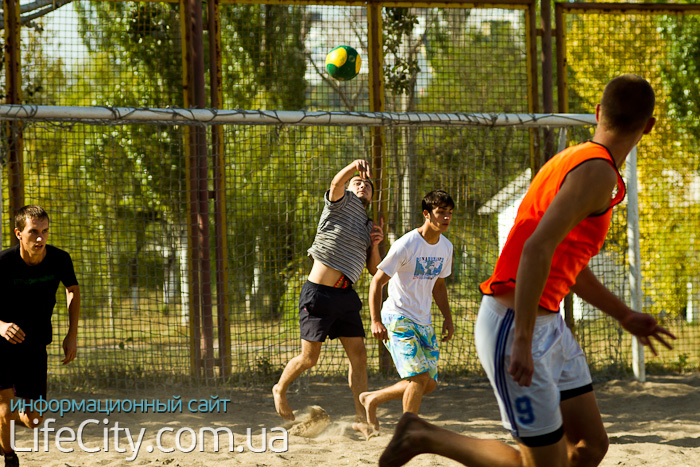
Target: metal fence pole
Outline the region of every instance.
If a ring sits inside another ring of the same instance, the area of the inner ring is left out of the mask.
[[[627,195],[628,199],[627,210],[627,225],[630,293],[631,299],[631,307],[637,311],[642,311],[642,292],[641,285],[642,281],[641,270],[640,235],[639,222],[637,171],[637,150],[635,146],[627,157],[625,168],[627,183]],[[632,343],[633,370],[635,378],[639,381],[645,382],[644,346],[634,337]]]
[[[225,146],[223,126],[214,124],[211,128],[211,135],[214,209],[216,282],[216,296],[218,355],[217,363],[220,371],[219,376],[225,378],[229,376],[231,371],[231,339],[229,314],[228,273],[228,247],[226,233],[227,220],[226,215],[226,185],[224,165]],[[210,85],[210,104],[212,108],[221,109],[223,100],[222,81],[221,24],[219,0],[208,0],[207,5],[209,65]]]
[[[382,6],[376,3],[371,3],[367,5],[369,70],[370,108],[372,112],[385,112],[385,94],[383,65],[384,61],[383,50],[383,35]],[[380,126],[374,126],[370,128],[372,141],[372,168],[377,187],[373,212],[374,220],[379,222],[379,218],[383,218],[387,221],[388,212],[384,167],[385,129]],[[379,366],[381,373],[388,374],[393,365],[390,355],[384,345],[378,344]],[[386,240],[379,246],[381,256],[384,256],[387,244]],[[386,297],[386,289],[384,289],[384,300]]]
[[[22,122],[18,121],[10,121],[5,124],[5,131],[7,158],[7,176],[9,197],[8,222],[8,233],[10,245],[15,245],[18,241],[14,234],[14,212],[24,205],[24,178],[23,155]],[[21,57],[20,34],[20,2],[16,0],[3,0],[5,40],[5,65],[6,87],[5,91],[7,104],[21,104]]]

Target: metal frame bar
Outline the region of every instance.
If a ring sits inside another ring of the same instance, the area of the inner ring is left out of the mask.
[[[157,121],[167,124],[184,124],[196,127],[205,124],[239,124],[307,126],[312,125],[405,126],[417,125],[426,126],[477,126],[531,128],[546,126],[555,128],[576,125],[596,125],[595,114],[527,114],[505,113],[499,114],[477,113],[436,113],[352,112],[219,110],[215,109],[144,109],[120,107],[89,107],[14,105],[0,105],[0,120],[56,120],[113,123],[127,123],[143,121]]]
[[[8,237],[10,245],[16,244],[18,240],[14,234],[14,213],[25,204],[24,181],[22,123],[17,121],[7,122],[4,129],[7,147],[7,179],[9,196],[8,201],[9,205],[8,214]],[[20,35],[20,0],[3,0],[4,11],[8,13],[4,15],[5,54],[6,94],[6,103],[11,104],[21,104],[21,85],[22,81],[21,70]]]

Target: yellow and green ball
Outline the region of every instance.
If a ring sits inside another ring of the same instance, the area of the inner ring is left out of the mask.
[[[345,81],[353,79],[359,73],[361,66],[361,57],[353,47],[343,45],[334,48],[327,54],[326,61],[326,68],[330,76],[340,81]]]

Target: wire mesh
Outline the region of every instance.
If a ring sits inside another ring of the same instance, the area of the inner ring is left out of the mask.
[[[192,330],[189,325],[188,237],[186,159],[185,125],[164,122],[107,124],[47,122],[27,124],[24,135],[26,201],[45,205],[51,216],[53,241],[73,254],[84,292],[81,358],[70,367],[57,366],[59,347],[51,347],[53,381],[118,387],[191,382]],[[698,214],[697,105],[697,16],[692,12],[587,12],[580,4],[565,15],[568,111],[591,114],[606,80],[622,72],[635,72],[648,78],[657,91],[657,127],[639,148],[640,205],[645,305],[680,337],[675,350],[649,359],[650,369],[700,369],[700,311],[696,235]],[[297,350],[296,297],[310,265],[304,254],[312,241],[325,189],[336,171],[357,157],[373,159],[369,126],[224,125],[229,285],[229,310],[213,310],[231,315],[232,381],[245,385],[272,381]],[[507,210],[520,192],[535,150],[541,146],[535,131],[511,128],[469,128],[419,124],[385,127],[385,190],[388,242],[417,225],[419,200],[427,190],[442,187],[452,194],[457,204],[455,220],[448,235],[455,245],[455,271],[448,284],[457,326],[456,338],[443,349],[445,373],[480,373],[473,350],[471,329],[478,299],[477,283],[489,276],[498,251],[498,237],[507,227]],[[52,4],[52,11],[22,24],[22,102],[37,105],[113,106],[160,108],[184,106],[180,3],[161,2],[78,2]],[[365,6],[220,4],[223,108],[369,112],[367,17]],[[527,112],[529,107],[526,10],[501,4],[484,8],[383,7],[385,108],[389,112]],[[630,337],[615,324],[573,300],[574,329],[596,374],[618,373],[630,367]],[[627,298],[626,215],[623,207],[616,209],[608,242],[593,266],[609,287]],[[326,51],[341,43],[355,47],[365,62],[358,77],[348,83],[331,80],[323,71]],[[311,375],[339,375],[346,372],[342,348],[331,342]],[[590,138],[590,126],[569,130],[569,144]],[[378,371],[376,345],[370,345],[370,371]],[[65,328],[65,311],[56,307],[56,330]],[[356,286],[366,302],[367,275]],[[2,159],[4,172],[9,141],[4,133]],[[7,215],[8,187],[3,185],[3,216]],[[483,207],[498,202],[497,210],[485,215]],[[7,93],[4,73],[0,80]]]
[[[81,2],[57,3],[55,9],[22,26],[22,103],[50,105],[184,107],[183,78],[183,51],[180,3],[163,2]],[[222,108],[369,111],[367,6],[224,4],[219,9]],[[387,111],[496,112],[528,112],[526,10],[501,5],[497,8],[430,8],[386,7],[381,9],[384,30],[383,67]],[[363,63],[359,75],[351,81],[337,81],[329,76],[325,67],[326,54],[337,44],[355,47]],[[501,78],[495,82],[488,82],[495,73]],[[207,70],[214,68],[206,56]]]
[[[24,130],[26,201],[43,205],[51,215],[52,243],[72,253],[84,297],[80,338],[81,356],[72,366],[59,366],[59,346],[51,349],[53,384],[89,384],[128,388],[156,384],[219,384],[221,379],[192,378],[190,290],[187,267],[188,196],[185,169],[185,130],[193,127],[155,122],[108,124],[28,122]],[[203,282],[214,294],[228,293],[230,310],[214,310],[215,317],[225,311],[230,319],[232,373],[226,382],[243,386],[272,383],[300,347],[297,307],[299,292],[312,263],[305,252],[312,243],[323,204],[322,198],[336,172],[356,158],[371,159],[372,145],[368,126],[223,125],[225,177],[229,282],[223,291]],[[473,343],[473,326],[481,295],[476,285],[490,275],[499,251],[499,241],[510,228],[512,209],[529,182],[531,130],[513,127],[387,126],[383,190],[375,195],[386,200],[386,212],[371,211],[372,217],[386,216],[387,244],[420,224],[420,200],[425,193],[438,187],[447,190],[456,201],[455,215],[447,235],[454,245],[454,271],[447,281],[457,336],[441,349],[442,374],[481,374]],[[348,370],[341,344],[328,341],[321,360],[306,376],[341,376]],[[626,353],[622,339],[611,339],[591,357],[595,367],[599,358],[624,368]],[[612,258],[612,277],[624,286],[624,250],[616,258],[613,245],[605,248]],[[379,344],[368,338],[369,372],[380,372]],[[65,307],[58,306],[55,313],[55,342],[62,338],[67,318]],[[590,125],[569,128],[569,141],[582,141],[590,137]],[[366,304],[370,276],[365,272],[355,287]],[[616,335],[618,329],[598,320],[605,333]],[[587,344],[588,327],[579,326],[583,343]],[[440,327],[442,318],[435,307],[434,320]],[[363,317],[369,330],[369,317],[365,306]]]
[[[315,6],[226,5],[222,5],[224,100],[227,107],[359,111],[369,111],[367,16],[366,7],[321,5]],[[527,57],[525,15],[523,11],[504,8],[473,9],[421,8],[386,8],[382,9],[384,37],[383,63],[386,91],[386,110],[398,112],[465,111],[527,112]],[[326,53],[340,44],[355,47],[364,62],[359,74],[353,81],[335,81],[325,71]],[[493,86],[484,86],[485,77],[497,70],[503,77]],[[268,30],[275,31],[264,39]]]
[[[647,356],[648,368],[663,367],[679,370],[698,368],[700,362],[698,325],[698,266],[697,227],[700,214],[698,199],[698,156],[695,150],[698,120],[695,78],[698,74],[693,56],[698,50],[695,39],[700,19],[697,10],[680,11],[673,15],[662,9],[643,11],[628,10],[623,13],[586,8],[565,13],[566,49],[569,112],[591,112],[599,98],[600,91],[608,80],[622,73],[636,73],[648,79],[656,91],[656,124],[650,136],[644,138],[639,146],[639,204],[644,311],[651,312],[679,337],[672,352],[661,348],[659,357]],[[605,345],[612,338],[625,342],[630,338],[599,331],[595,326],[579,327],[579,335],[586,333],[589,349],[595,349]],[[613,233],[608,243],[619,249],[627,248],[624,232]]]
[[[152,107],[183,106],[182,57],[179,4],[151,2],[98,2],[79,1],[67,3],[56,3],[57,9],[22,26],[22,102],[37,104],[93,106],[148,106]]]

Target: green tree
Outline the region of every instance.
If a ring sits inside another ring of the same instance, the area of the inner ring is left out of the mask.
[[[527,64],[524,23],[508,19],[480,19],[469,10],[449,9],[397,9],[387,9],[384,19],[388,60],[385,70],[388,76],[387,85],[391,92],[388,98],[396,111],[442,112],[447,111],[494,113],[527,111]],[[392,197],[392,217],[389,224],[399,226],[400,234],[416,226],[420,219],[414,216],[424,193],[441,186],[452,193],[458,206],[457,227],[449,235],[455,241],[456,263],[469,262],[468,277],[461,277],[459,267],[455,277],[468,283],[479,282],[495,259],[494,249],[473,240],[477,238],[496,238],[497,222],[484,223],[478,213],[478,208],[529,166],[529,136],[526,132],[509,129],[470,129],[438,128],[392,130],[389,145],[395,155],[391,168],[391,193],[401,193]]]
[[[306,67],[305,41],[310,27],[310,17],[306,8],[281,5],[235,5],[222,9],[222,34],[223,66],[225,77],[223,85],[229,108],[258,108],[288,110],[299,110],[305,108],[305,97],[307,84],[305,79]]]
[[[638,163],[642,273],[644,280],[645,305],[648,311],[676,316],[682,313],[686,303],[686,283],[699,273],[696,246],[697,202],[692,199],[692,186],[697,177],[697,155],[687,149],[696,132],[697,120],[693,119],[693,62],[681,63],[693,57],[692,21],[680,16],[666,17],[639,14],[617,15],[597,14],[571,19],[567,27],[567,55],[571,90],[570,111],[574,113],[592,113],[608,80],[622,73],[636,73],[648,79],[656,91],[656,111],[657,123],[651,135],[644,138],[639,146]],[[617,251],[623,268],[627,245],[625,229],[617,229],[609,237],[606,247]]]

